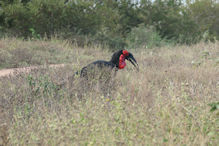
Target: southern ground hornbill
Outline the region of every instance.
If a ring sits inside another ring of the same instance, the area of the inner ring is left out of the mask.
[[[118,70],[123,69],[125,68],[126,64],[126,60],[130,61],[138,71],[140,69],[139,68],[136,60],[132,54],[126,50],[119,50],[113,54],[111,60],[109,61],[99,60],[91,63],[81,69],[82,70],[77,72],[72,76],[68,77],[68,81],[60,84],[61,86],[59,87],[65,86],[67,82],[70,84],[66,85],[72,88],[77,88],[78,92],[77,92],[79,96],[86,92],[94,89],[102,92],[107,96],[112,90],[116,88],[113,78]],[[75,74],[76,75],[80,76],[79,80],[75,80]],[[76,90],[72,91],[75,92],[75,91]]]
[[[81,69],[80,73],[80,77],[82,77],[88,79],[103,79],[106,81],[110,79],[113,74],[114,76],[117,70],[121,69],[125,68],[126,64],[125,60],[127,60],[131,62],[137,70],[139,70],[138,65],[136,60],[132,54],[126,50],[119,50],[113,54],[111,60],[109,61],[99,60],[91,63]]]

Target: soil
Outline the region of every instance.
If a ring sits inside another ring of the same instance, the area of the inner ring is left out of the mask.
[[[32,69],[36,69],[41,67],[43,66],[32,66],[28,67],[18,68],[4,69],[0,70],[0,77],[5,77],[6,76],[13,75],[15,73],[29,73]],[[63,64],[52,64],[54,65],[49,65],[49,67],[54,67],[52,68],[56,67],[54,68],[58,67],[62,67],[65,65]]]

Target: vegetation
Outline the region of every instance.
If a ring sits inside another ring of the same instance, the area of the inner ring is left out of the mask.
[[[199,43],[195,45],[186,46],[165,47],[150,49],[129,50],[135,55],[140,66],[139,73],[132,69],[130,64],[127,64],[127,69],[119,71],[114,82],[114,87],[108,96],[104,97],[100,89],[97,87],[89,91],[80,85],[80,79],[76,77],[66,82],[66,86],[59,89],[58,86],[62,81],[66,79],[82,66],[97,58],[102,59],[110,59],[111,53],[106,50],[101,50],[97,47],[87,48],[82,49],[75,47],[64,41],[58,41],[55,39],[48,41],[39,40],[35,41],[25,41],[17,39],[12,39],[9,44],[9,39],[1,39],[0,44],[7,48],[14,51],[21,48],[28,48],[31,53],[37,54],[51,53],[51,59],[56,58],[65,59],[62,61],[72,64],[58,68],[49,68],[45,66],[43,68],[34,70],[28,74],[20,74],[18,73],[14,76],[0,78],[0,145],[100,145],[217,145],[219,139],[218,130],[218,99],[219,92],[218,79],[219,72],[218,67],[218,42],[205,44]],[[10,60],[10,56],[3,55],[5,60]],[[21,65],[24,60],[18,60],[17,64]],[[31,59],[26,63],[35,64]],[[68,58],[66,53],[73,56]],[[56,50],[52,53],[48,50]]]
[[[133,31],[140,29],[144,32],[145,29],[152,28],[153,32],[159,38],[156,40],[164,39],[175,43],[188,44],[198,43],[201,40],[207,40],[214,41],[219,39],[219,30],[218,25],[219,4],[217,0],[186,0],[186,4],[184,0],[156,0],[152,2],[152,0],[141,0],[133,2],[132,0],[100,0],[102,1],[91,0],[87,1],[83,0],[12,0],[1,0],[0,5],[0,28],[1,36],[8,35],[30,38],[50,37],[57,33],[60,38],[66,38],[81,46],[95,44],[100,44],[109,46],[112,49],[118,48],[131,47],[137,43],[130,44],[129,38]],[[150,43],[150,42],[142,42],[139,44]],[[148,34],[147,32],[144,36]]]
[[[0,69],[41,65],[41,67],[32,69],[29,73],[16,71],[13,75],[0,77],[0,145],[217,145],[219,141],[219,97],[218,67],[219,63],[219,4],[217,0],[181,0],[98,0],[0,0]],[[126,48],[135,55],[141,71],[136,72],[128,62],[125,70],[120,70],[107,87],[108,94],[104,93],[97,80],[85,87],[83,81],[74,73],[89,63],[97,59],[109,60],[113,50]],[[49,67],[50,64],[66,64],[59,67]]]
[[[67,48],[66,43],[62,43],[62,45],[57,41],[58,42],[49,43],[45,41],[17,41],[17,39],[13,38],[7,39],[9,38],[5,38],[0,40],[0,69],[3,68],[12,68],[23,67],[33,65],[55,64],[68,63],[72,62],[74,60],[74,56],[73,52],[67,49],[64,48]]]

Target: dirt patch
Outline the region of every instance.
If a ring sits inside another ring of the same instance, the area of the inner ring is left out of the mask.
[[[42,67],[44,66],[32,66],[30,67],[17,68],[7,69],[0,70],[0,77],[2,77],[12,75],[16,73],[28,73],[33,69],[37,69]],[[52,64],[54,65],[49,65],[49,67],[54,67],[52,68],[61,67],[65,66],[65,64]]]

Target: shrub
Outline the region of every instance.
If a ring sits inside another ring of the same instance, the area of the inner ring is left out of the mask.
[[[138,26],[140,27],[136,27],[132,29],[128,36],[126,40],[128,45],[128,48],[150,48],[158,46],[161,46],[165,44],[166,43],[164,39],[162,39],[152,26],[150,27],[146,27],[143,25]]]
[[[125,45],[126,47],[127,45],[124,38],[118,35],[110,33],[111,32],[106,32],[102,31],[104,32],[97,33],[97,35],[95,35],[94,40],[95,43],[105,45],[113,50],[118,49],[124,49]]]

